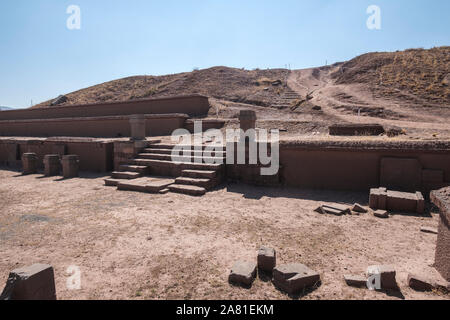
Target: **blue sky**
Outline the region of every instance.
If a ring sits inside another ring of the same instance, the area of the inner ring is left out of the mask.
[[[347,60],[364,53],[374,51],[391,51],[420,47],[427,48],[450,44],[450,0],[421,1],[417,0],[289,0],[271,1],[235,0],[108,0],[1,0],[0,5],[0,106],[29,107],[32,100],[36,103],[95,84],[132,75],[161,75],[220,65],[250,69],[284,67],[288,64],[296,69],[322,65]],[[369,30],[366,26],[368,6],[374,4],[381,8],[381,30]],[[78,5],[81,10],[81,30],[69,30],[65,24],[70,15],[65,12],[69,5]]]

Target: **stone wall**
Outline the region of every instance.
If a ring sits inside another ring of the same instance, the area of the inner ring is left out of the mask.
[[[446,188],[438,191],[433,191],[430,196],[430,197],[434,204],[438,206],[440,211],[440,218],[436,248],[435,257],[435,267],[447,281],[450,281],[450,188]]]
[[[104,116],[102,117],[70,118],[44,119],[14,120],[8,120],[0,121],[0,136],[35,137],[50,137],[54,136],[73,137],[129,137],[131,133],[130,128],[129,116]],[[175,129],[182,128],[188,116],[185,114],[160,114],[156,115],[145,115],[146,121],[146,132],[147,136],[170,135]]]
[[[209,102],[207,97],[199,95],[186,96],[152,99],[147,99],[131,101],[115,102],[96,104],[53,107],[30,109],[4,111],[0,112],[0,120],[50,119],[59,118],[99,117],[104,116],[132,115],[137,114],[166,114],[179,113],[186,114],[190,116],[203,116],[207,114],[210,107]]]
[[[36,153],[38,157],[38,167],[43,169],[43,160],[45,155],[50,154],[59,154],[60,156],[70,154],[75,154],[80,156],[80,170],[94,172],[110,172],[113,168],[113,142],[103,141],[98,141],[94,139],[72,138],[74,139],[67,138],[65,139],[38,139],[34,140],[22,139],[4,139],[0,140],[0,165],[4,165],[15,168],[21,167],[21,157],[23,153]]]

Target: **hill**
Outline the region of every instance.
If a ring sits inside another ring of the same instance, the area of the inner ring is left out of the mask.
[[[153,98],[198,93],[214,98],[263,106],[269,106],[285,85],[289,71],[284,69],[252,70],[251,71],[240,69],[224,67],[214,67],[212,68],[177,74],[161,76],[134,76],[108,82],[67,94],[67,101],[58,105],[67,105],[129,100],[148,98]],[[51,105],[53,99],[32,107],[37,108]]]
[[[380,93],[387,96],[397,96],[409,100],[416,98],[430,103],[443,104],[450,104],[450,47],[441,47],[428,50],[420,49],[412,49],[404,51],[383,53],[371,53],[360,56],[342,65],[340,69],[334,73],[333,77],[337,84],[343,84],[362,83],[370,86],[374,92]]]

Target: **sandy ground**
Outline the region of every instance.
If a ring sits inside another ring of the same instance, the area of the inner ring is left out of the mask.
[[[0,283],[4,283],[11,269],[35,263],[46,263],[54,265],[58,298],[65,299],[363,299],[449,299],[448,294],[415,292],[406,286],[407,273],[412,272],[437,277],[437,272],[432,268],[436,235],[420,233],[420,226],[437,227],[437,213],[426,216],[395,215],[385,220],[368,215],[335,217],[312,212],[319,203],[367,203],[367,194],[360,193],[261,188],[238,184],[225,185],[199,198],[176,194],[157,195],[118,191],[114,188],[103,186],[103,177],[85,174],[75,179],[44,178],[40,175],[22,176],[16,171],[0,170]],[[302,262],[321,274],[322,285],[304,295],[290,297],[275,289],[271,283],[258,278],[249,290],[228,285],[227,278],[231,267],[236,259],[256,260],[256,251],[261,244],[276,248],[279,263]],[[373,264],[394,264],[401,292],[395,293],[376,292],[348,287],[343,280],[343,274],[363,274],[366,268]],[[67,269],[72,264],[81,269],[81,290],[69,290],[66,285]]]

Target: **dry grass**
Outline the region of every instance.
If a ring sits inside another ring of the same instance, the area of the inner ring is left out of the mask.
[[[408,95],[412,95],[420,99],[437,104],[450,104],[450,89],[448,82],[450,71],[450,47],[440,47],[427,50],[423,49],[410,49],[405,51],[388,53],[371,53],[360,56],[342,65],[340,71],[336,72],[334,76],[339,84],[358,83],[363,83],[372,85],[374,90],[386,95],[392,95],[396,96],[403,95],[405,99],[408,99]]]

